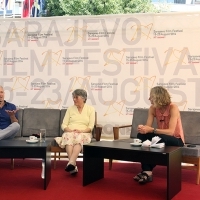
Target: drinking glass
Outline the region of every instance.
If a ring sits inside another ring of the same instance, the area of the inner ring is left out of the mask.
[[[40,142],[45,142],[46,138],[46,129],[40,129]]]

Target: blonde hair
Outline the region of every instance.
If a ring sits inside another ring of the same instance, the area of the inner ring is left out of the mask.
[[[156,107],[161,107],[169,105],[171,102],[171,97],[169,93],[164,87],[160,86],[156,86],[152,88],[150,92],[150,96],[152,97]]]

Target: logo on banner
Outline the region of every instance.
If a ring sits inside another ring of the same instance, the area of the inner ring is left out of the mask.
[[[134,78],[134,81],[135,79],[138,83],[138,87],[137,85],[135,90],[134,91],[134,92],[138,92],[141,91],[141,90],[146,88],[147,89],[151,89],[153,86],[156,79],[156,76],[148,77],[150,78],[146,77],[139,76],[139,77]]]
[[[87,85],[89,85],[90,78],[91,78],[90,76],[84,77],[77,77],[75,76],[69,79],[72,81],[72,86],[70,90],[70,92],[75,90],[76,88],[80,88],[86,90],[87,90]]]
[[[141,36],[144,37],[146,38],[144,39],[151,39],[150,34],[151,31],[153,26],[153,23],[151,23],[147,25],[134,25],[130,28],[134,30],[133,37],[132,35],[131,41],[134,41],[137,37],[138,33],[141,32]]]
[[[59,65],[61,65],[61,63],[59,63],[62,53],[62,50],[55,52],[50,51],[46,51],[41,54],[46,56],[44,58],[44,59],[42,63],[43,68],[45,66],[46,66],[50,58],[52,62],[56,64],[56,66]]]
[[[118,113],[116,114],[120,115],[118,116],[123,115],[122,110],[126,101],[124,100],[123,100],[119,102],[107,101],[103,104],[108,105],[108,107],[104,115],[105,116],[112,114]]]
[[[46,98],[48,99],[41,102],[45,104],[45,108],[52,108],[57,109],[55,108],[60,108],[60,107],[62,100],[60,99],[56,100],[58,101],[53,101],[49,98]]]
[[[165,66],[166,66],[172,63],[177,63],[179,62],[183,64],[186,64],[186,60],[185,62],[184,60],[187,56],[189,52],[188,48],[184,48],[181,50],[179,50],[171,48],[170,49],[165,51],[164,53],[167,53],[167,56],[166,61],[164,65]]]
[[[10,79],[12,79],[14,83],[12,87],[12,91],[19,89],[23,89],[24,91],[28,90],[27,86],[29,82],[30,78],[30,76],[25,76],[27,77],[14,77]]]
[[[67,28],[67,31],[69,31],[69,35],[67,41],[65,42],[68,42],[73,41],[75,34],[76,36],[75,32],[77,29],[77,38],[80,38],[81,40],[85,40],[85,35],[87,28],[87,26],[85,26],[81,28],[73,27],[71,27]],[[81,34],[79,32],[80,30]]]
[[[115,60],[116,61],[120,64],[124,64],[122,60],[123,60],[124,56],[124,55],[126,51],[125,49],[121,50],[117,50],[119,51],[115,50],[116,51],[110,50],[107,51],[103,54],[107,54],[109,59],[111,60]],[[106,66],[110,64],[110,62],[107,62],[103,65]]]
[[[18,38],[16,39],[21,39],[19,40],[24,41],[25,35],[25,29],[24,28],[20,29],[14,28],[10,30],[11,34],[9,40],[8,38],[8,43],[12,42],[12,40]]]

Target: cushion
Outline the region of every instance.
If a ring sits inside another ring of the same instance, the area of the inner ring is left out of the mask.
[[[59,136],[60,130],[60,110],[58,109],[49,109],[29,108],[25,108],[23,112],[23,120],[22,125],[23,123],[22,130],[22,136],[29,136],[33,134],[39,134],[39,129],[45,128],[46,130],[46,137],[54,137]]]
[[[186,144],[183,148],[182,146],[182,155],[189,156],[200,157],[200,145],[196,145],[196,147],[187,147],[187,146]]]
[[[185,143],[198,144],[200,144],[200,112],[185,111],[181,111],[181,116],[182,124],[184,132],[185,139]]]
[[[16,135],[16,137],[22,136],[22,129],[23,123],[22,125],[23,113],[23,109],[19,109],[17,112],[18,121],[20,125],[20,129]]]

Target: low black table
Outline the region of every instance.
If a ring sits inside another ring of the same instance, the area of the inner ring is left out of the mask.
[[[44,190],[46,190],[51,178],[51,154],[50,147],[51,141],[47,141],[43,143],[37,142],[39,143],[27,143],[25,138],[17,140],[18,139],[8,140],[0,140],[0,158],[40,158],[44,160],[45,167],[44,186]],[[41,171],[42,169],[42,164],[41,166]]]
[[[100,141],[98,142],[94,142],[83,146],[83,186],[85,186],[100,179],[104,178],[104,158],[111,159],[130,161],[139,162],[145,162],[151,164],[167,166],[167,200],[172,199],[181,189],[181,147],[168,146],[160,149],[156,148],[144,147],[137,147],[131,146],[129,142],[119,141]]]

